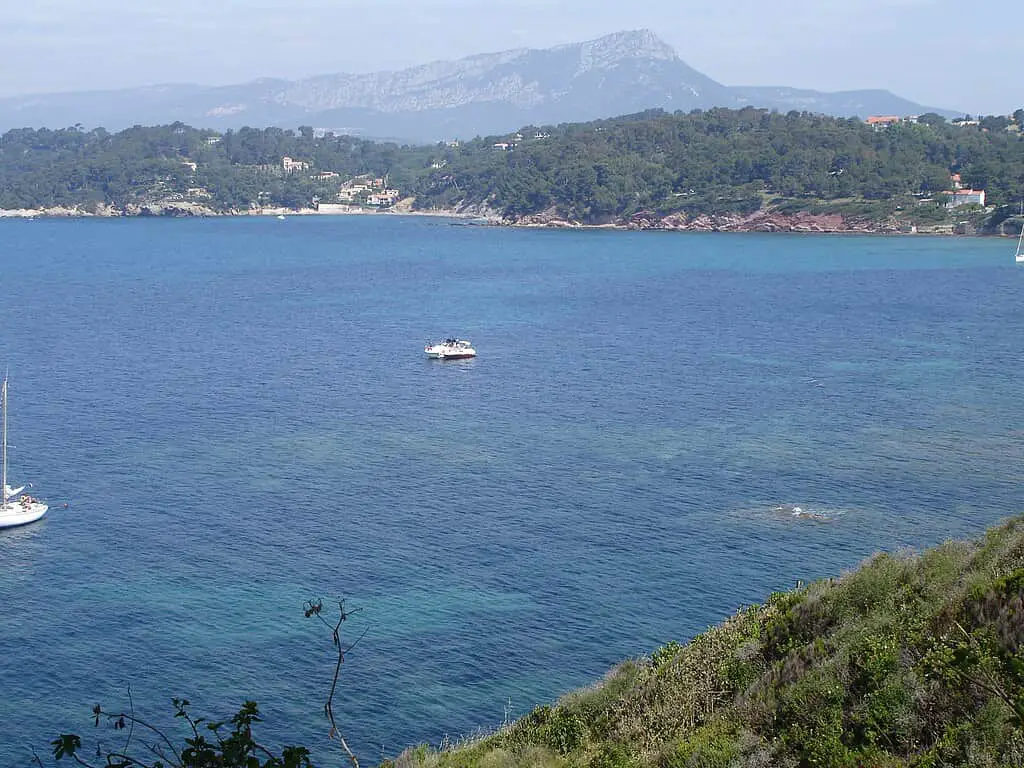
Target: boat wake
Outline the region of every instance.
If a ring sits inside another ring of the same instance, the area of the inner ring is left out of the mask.
[[[835,510],[820,508],[814,508],[797,505],[787,504],[772,506],[771,511],[776,514],[801,519],[821,521],[831,521],[843,513],[843,510]]]
[[[791,520],[824,523],[836,523],[852,510],[816,505],[784,503],[772,503],[737,510],[737,514],[750,518],[763,518],[779,520]]]

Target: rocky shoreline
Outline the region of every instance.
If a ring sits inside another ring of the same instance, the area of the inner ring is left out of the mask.
[[[0,218],[47,218],[190,217],[332,215],[406,215],[472,219],[486,225],[554,229],[607,229],[631,231],[834,233],[858,234],[954,234],[951,225],[917,228],[895,219],[877,221],[861,218],[847,218],[839,214],[785,213],[761,210],[751,214],[702,214],[690,216],[682,212],[662,216],[652,211],[643,211],[599,224],[588,224],[562,217],[553,209],[534,214],[508,218],[483,204],[447,209],[413,210],[412,199],[405,199],[392,208],[380,210],[354,208],[346,210],[319,211],[313,208],[294,209],[284,208],[242,209],[219,211],[205,205],[191,202],[165,201],[146,204],[131,204],[121,207],[101,205],[90,210],[74,207],[55,207],[36,209],[0,209]]]
[[[34,209],[0,209],[0,218],[108,218],[158,216],[175,217],[210,216],[220,216],[225,215],[206,206],[187,202],[175,202],[173,203],[131,204],[121,207],[102,204],[90,209],[86,209],[79,207],[57,206]]]
[[[908,234],[920,231],[895,219],[876,221],[860,218],[847,218],[839,214],[817,214],[802,212],[790,214],[762,210],[751,214],[702,214],[690,216],[682,212],[661,216],[653,212],[645,211],[601,225],[589,226],[638,231],[743,232],[832,233],[889,234]],[[583,228],[588,226],[559,217],[552,210],[544,213],[525,216],[509,223],[520,226],[560,228]],[[928,234],[951,233],[952,227],[929,228]]]

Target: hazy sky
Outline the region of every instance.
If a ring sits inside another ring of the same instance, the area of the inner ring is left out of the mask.
[[[1024,72],[1022,68],[1024,5],[1020,0],[648,0],[643,3],[603,0],[253,0],[1,0],[0,15],[0,96],[51,91],[69,91],[175,82],[227,84],[263,77],[297,78],[314,74],[394,69],[435,60],[521,47],[542,47],[590,39],[610,32],[647,27],[671,45],[688,64],[726,85],[784,85],[828,90],[883,87],[920,103],[970,112],[1003,113],[1024,106]]]

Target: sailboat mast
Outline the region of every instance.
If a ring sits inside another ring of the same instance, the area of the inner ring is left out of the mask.
[[[7,502],[7,391],[8,385],[6,372],[2,384],[2,395],[0,395],[0,399],[2,399],[2,463],[2,479],[0,479],[0,509],[6,508]]]
[[[1021,237],[1017,241],[1017,255],[1020,256],[1021,254],[1021,246],[1024,246],[1024,198],[1021,198]]]

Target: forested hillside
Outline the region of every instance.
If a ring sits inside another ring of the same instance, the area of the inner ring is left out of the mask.
[[[277,128],[232,130],[222,135],[175,124],[168,126],[132,128],[113,134],[101,129],[85,132],[75,128],[59,130],[14,129],[0,137],[0,209],[78,206],[88,210],[104,205],[119,207],[169,200],[191,199],[207,204],[213,211],[222,212],[258,205],[275,205],[298,208],[310,206],[313,196],[337,194],[338,183],[318,182],[310,178],[316,171],[329,170],[344,176],[391,173],[392,182],[410,187],[423,172],[429,148],[407,148],[333,135],[315,137],[312,128],[301,128],[297,133]],[[283,172],[282,157],[293,157],[309,163],[309,172]]]
[[[448,167],[432,174],[419,193],[419,205],[441,206],[461,201],[489,201],[507,215],[525,215],[554,206],[563,216],[586,222],[608,221],[650,208],[663,215],[682,210],[689,213],[751,212],[770,204],[801,210],[841,211],[853,201],[869,203],[854,209],[881,212],[918,206],[925,199],[942,202],[941,194],[950,189],[950,173],[960,172],[963,185],[986,190],[992,205],[1009,205],[1024,198],[1024,143],[1019,132],[1005,130],[1010,121],[995,117],[978,126],[958,127],[932,115],[929,125],[904,123],[876,131],[855,119],[838,119],[792,112],[785,115],[750,109],[737,111],[719,110],[682,115],[646,114],[637,117],[559,127],[546,138],[529,127],[521,132],[523,138],[512,151],[498,152],[487,141],[478,141],[450,154]]]
[[[652,112],[610,120],[542,127],[529,126],[510,136],[480,138],[460,145],[403,146],[319,133],[308,127],[295,132],[274,128],[232,130],[220,135],[183,126],[137,127],[113,135],[103,130],[15,130],[0,136],[0,208],[45,208],[55,206],[119,209],[163,201],[190,200],[219,213],[261,206],[302,207],[336,201],[341,183],[363,174],[381,177],[421,209],[454,209],[471,205],[494,211],[512,221],[543,212],[583,223],[621,222],[642,211],[656,216],[743,213],[767,209],[785,212],[839,213],[874,218],[897,216],[911,223],[944,221],[952,173],[959,173],[963,186],[985,190],[996,219],[1008,217],[1024,197],[1024,109],[1009,117],[987,117],[972,125],[952,125],[936,114],[877,130],[857,120],[798,113],[781,114],[751,108],[675,114]],[[300,163],[298,171],[281,167],[286,156]]]

